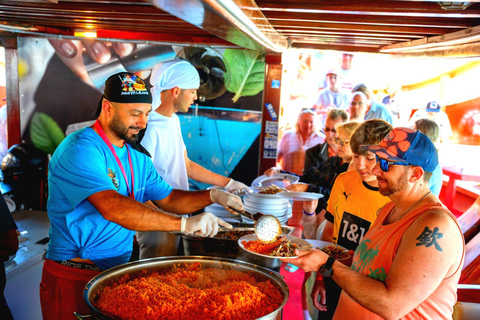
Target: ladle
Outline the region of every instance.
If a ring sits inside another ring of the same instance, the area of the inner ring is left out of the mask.
[[[255,221],[255,227],[254,225],[256,235],[259,241],[266,244],[274,242],[281,233],[281,225],[280,221],[276,217],[272,215],[268,215],[258,212],[255,214],[250,213],[246,211],[242,211],[232,207],[228,207],[237,212],[241,215]]]

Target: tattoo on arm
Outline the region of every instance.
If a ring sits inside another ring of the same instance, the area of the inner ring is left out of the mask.
[[[423,231],[419,237],[417,237],[418,242],[415,246],[421,246],[423,245],[427,247],[431,247],[433,245],[439,251],[443,251],[443,250],[437,242],[436,240],[442,238],[443,234],[439,232],[439,228],[435,227],[433,231],[431,230],[427,227],[425,227]]]

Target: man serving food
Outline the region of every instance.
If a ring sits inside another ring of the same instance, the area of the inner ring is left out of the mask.
[[[142,79],[133,74],[124,72],[109,77],[105,83],[105,89],[97,111],[98,118],[94,125],[71,134],[57,148],[49,164],[49,196],[47,208],[51,225],[49,233],[50,238],[40,288],[43,319],[73,319],[73,312],[85,313],[90,311],[83,299],[83,288],[88,281],[103,270],[128,262],[133,248],[134,231],[178,231],[211,237],[216,234],[219,226],[231,228],[229,224],[207,212],[189,218],[163,212],[158,209],[183,215],[195,212],[215,202],[227,208],[232,207],[243,211],[241,199],[237,196],[216,189],[194,192],[172,189],[158,174],[149,158],[129,145],[136,141],[138,132],[146,126],[148,116],[152,109],[151,104],[152,98]],[[129,87],[126,83],[134,81],[135,85]]]
[[[437,152],[434,145],[425,134],[410,128],[395,128],[377,145],[366,145],[361,147],[377,155],[377,163],[371,172],[377,176],[379,192],[383,195],[389,197],[392,201],[379,210],[377,218],[355,251],[351,269],[319,250],[297,251],[300,257],[287,261],[307,271],[317,271],[325,277],[331,277],[343,290],[333,319],[452,319],[453,307],[456,301],[457,284],[460,277],[465,254],[463,235],[455,217],[429,190],[428,181],[438,162]]]

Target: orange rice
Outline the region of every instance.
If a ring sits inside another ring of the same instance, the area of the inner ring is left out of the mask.
[[[216,268],[203,268],[199,262],[190,265],[178,266],[166,274],[156,273],[131,279],[129,275],[124,275],[114,286],[104,288],[93,305],[104,314],[114,319],[193,319],[197,320],[210,319],[224,319],[228,320],[241,319],[256,319],[275,311],[283,301],[283,293],[268,280],[264,282],[259,282],[249,273],[233,270],[228,270]]]
[[[279,239],[273,242],[268,244],[262,243],[262,242],[258,240],[252,241],[242,241],[242,245],[243,245],[245,249],[255,252],[260,254],[269,255],[275,250],[279,247],[283,240],[280,237]]]

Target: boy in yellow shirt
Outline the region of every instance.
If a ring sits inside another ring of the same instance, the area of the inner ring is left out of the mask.
[[[348,171],[338,176],[333,186],[325,215],[327,222],[319,240],[335,243],[354,251],[376,218],[378,210],[391,200],[387,197],[383,196],[378,192],[378,183],[376,177],[371,171],[376,164],[376,158],[375,154],[359,147],[362,145],[378,144],[394,128],[384,120],[373,119],[364,122],[358,126],[352,135],[349,142],[353,153],[352,163],[355,170]],[[320,310],[319,319],[332,319],[341,290],[335,282],[329,278],[317,277],[311,295],[315,307]]]

